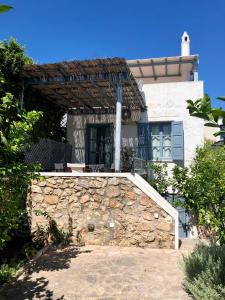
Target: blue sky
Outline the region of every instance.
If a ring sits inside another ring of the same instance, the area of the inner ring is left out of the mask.
[[[27,53],[38,63],[54,62],[64,60],[104,57],[124,57],[130,59],[180,55],[180,39],[184,29],[189,33],[191,41],[191,54],[200,54],[199,78],[205,82],[205,91],[214,99],[220,95],[225,95],[225,0],[191,0],[187,1],[181,0],[161,0],[155,1],[147,0],[130,1],[126,0],[93,0],[87,1],[65,0],[61,1],[57,0],[2,0],[2,3],[15,6],[13,11],[0,15],[0,39],[7,39],[12,36],[27,47]],[[213,99],[214,106],[220,105],[219,101]]]

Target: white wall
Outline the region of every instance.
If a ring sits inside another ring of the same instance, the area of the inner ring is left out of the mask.
[[[183,82],[152,83],[148,84],[144,83],[143,88],[145,95],[148,111],[141,114],[141,122],[156,121],[183,121],[184,129],[184,165],[188,166],[191,162],[195,154],[195,150],[198,145],[202,145],[204,141],[204,136],[208,139],[213,139],[213,130],[205,127],[203,120],[190,116],[188,110],[186,109],[187,105],[186,100],[190,99],[195,100],[203,97],[204,93],[203,85],[203,81],[187,81]],[[72,162],[79,162],[83,163],[85,160],[85,132],[86,124],[101,123],[111,123],[115,125],[115,115],[88,115],[78,116],[70,115],[68,118],[67,134],[68,142],[73,146],[72,158]],[[133,122],[122,125],[122,145],[125,146],[135,147],[138,143],[137,136],[137,125],[134,121],[139,122],[139,116],[136,112],[132,117]],[[170,163],[170,169],[173,169],[174,164]]]
[[[67,132],[67,137],[68,141],[72,146],[72,163],[85,163],[85,136],[86,124],[112,123],[114,127],[114,138],[115,136],[115,115],[68,115]],[[140,118],[140,114],[133,112],[131,117],[132,121],[127,124],[122,124],[122,147],[136,147],[138,142],[137,137],[137,125],[134,120],[138,121]]]
[[[195,151],[197,145],[202,145],[204,141],[204,121],[198,118],[192,117],[189,114],[188,110],[186,109],[187,105],[186,100],[190,99],[195,100],[204,96],[203,81],[187,81],[185,82],[164,83],[146,84],[143,85],[143,90],[145,93],[146,101],[148,109],[146,113],[142,113],[141,117],[142,121],[183,121],[184,131],[184,152],[185,166],[189,165],[193,158]]]

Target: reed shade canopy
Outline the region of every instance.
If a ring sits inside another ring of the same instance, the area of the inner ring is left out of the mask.
[[[25,93],[29,93],[29,98],[36,94],[47,100],[51,101],[60,106],[69,112],[77,114],[87,113],[108,112],[115,112],[116,98],[116,85],[121,83],[123,101],[122,106],[131,110],[145,110],[145,101],[142,92],[139,90],[138,85],[127,64],[126,60],[122,58],[108,58],[101,59],[74,61],[67,61],[58,63],[25,65],[23,73],[23,77]]]

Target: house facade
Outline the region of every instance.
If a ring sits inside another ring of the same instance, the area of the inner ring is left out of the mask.
[[[181,40],[181,56],[147,59],[127,60],[127,64],[138,85],[145,100],[145,108],[140,110],[132,110],[122,109],[121,146],[131,148],[135,151],[135,155],[147,161],[159,162],[164,161],[168,163],[170,169],[176,164],[183,166],[188,166],[191,162],[194,156],[196,147],[203,144],[205,138],[213,139],[212,130],[208,128],[204,127],[204,121],[189,115],[186,100],[190,99],[195,100],[203,97],[204,93],[204,85],[203,81],[198,79],[198,66],[199,60],[197,55],[190,55],[190,38],[185,31]],[[67,134],[68,141],[72,146],[72,162],[77,163],[85,163],[89,165],[103,164],[110,168],[114,165],[115,157],[114,153],[115,145],[116,113],[96,114],[68,115]]]
[[[62,220],[65,229],[71,216],[76,224],[79,217],[81,223],[73,228],[81,228],[75,234],[89,234],[88,225],[96,225],[98,237],[106,237],[105,227],[109,228],[107,235],[108,243],[112,242],[116,236],[126,236],[121,230],[129,218],[131,226],[140,224],[143,239],[146,239],[146,231],[155,230],[154,236],[147,236],[147,244],[159,247],[161,242],[173,241],[176,248],[178,248],[178,238],[188,236],[188,221],[186,211],[177,211],[142,178],[137,173],[141,170],[137,167],[134,173],[124,169],[122,155],[127,150],[146,166],[146,162],[167,162],[169,171],[176,165],[187,167],[194,158],[196,147],[203,144],[205,139],[213,139],[213,130],[204,126],[204,121],[188,114],[186,99],[196,100],[204,96],[204,84],[198,77],[198,55],[190,55],[190,39],[185,31],[181,41],[181,55],[172,57],[126,60],[122,58],[110,58],[25,66],[23,75],[25,104],[31,98],[35,101],[43,100],[52,102],[67,115],[67,143],[60,147],[51,142],[52,148],[41,146],[31,153],[31,160],[42,162],[39,157],[44,156],[50,162],[44,169],[42,175],[48,178],[40,187],[34,187],[32,192],[33,202],[43,200],[43,205],[58,221]],[[54,163],[66,163],[79,164],[79,172],[69,173],[54,173]],[[138,238],[139,234],[134,227],[129,235],[139,245]],[[137,206],[136,217],[121,219],[121,214],[132,213]],[[65,145],[71,149],[71,158],[66,154]],[[172,232],[173,238],[164,234],[165,229]],[[107,217],[101,213],[109,209]],[[98,239],[97,244],[105,243]],[[59,184],[56,192],[52,190]],[[21,95],[21,107],[24,101]],[[42,185],[49,187],[43,190]],[[63,190],[57,195],[59,188]],[[101,170],[105,173],[96,173]],[[153,219],[155,223],[151,228]],[[162,244],[166,247],[172,245]],[[131,241],[125,241],[130,245]]]

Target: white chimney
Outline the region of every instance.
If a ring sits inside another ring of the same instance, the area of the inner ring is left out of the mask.
[[[190,54],[190,40],[189,36],[186,31],[185,31],[182,36],[181,49],[181,56],[189,56]]]

